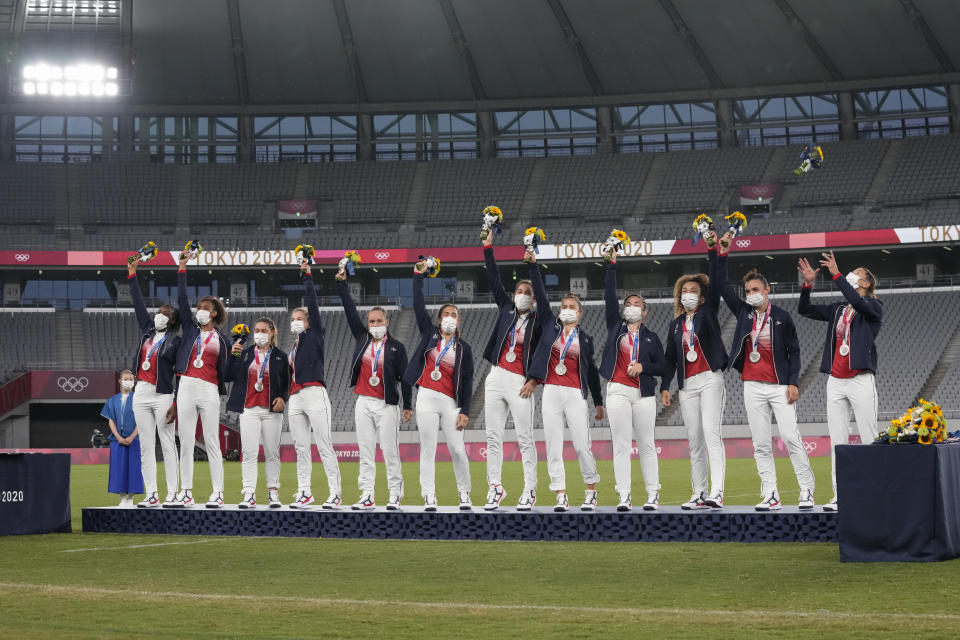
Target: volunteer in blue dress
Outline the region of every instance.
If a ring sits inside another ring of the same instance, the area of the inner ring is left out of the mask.
[[[108,492],[122,495],[119,507],[134,507],[133,496],[143,493],[144,489],[140,466],[140,444],[133,408],[135,378],[131,370],[124,370],[120,375],[119,382],[122,391],[108,399],[101,412],[101,416],[107,419],[110,427],[110,458],[108,488]]]

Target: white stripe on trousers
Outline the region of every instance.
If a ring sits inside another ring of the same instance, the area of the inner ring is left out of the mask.
[[[783,385],[756,381],[744,381],[744,402],[749,426],[751,431],[757,468],[761,481],[761,494],[765,497],[777,490],[777,477],[772,444],[771,417],[775,416],[780,436],[787,448],[801,491],[807,489],[813,491],[815,487],[815,478],[811,469],[807,453],[799,432],[796,413],[796,404],[787,404],[787,385]]]
[[[239,418],[241,436],[242,456],[241,468],[243,492],[255,492],[257,486],[259,450],[262,442],[264,452],[266,484],[268,489],[279,488],[280,468],[279,452],[281,436],[283,414],[274,412],[265,407],[244,408]]]
[[[680,408],[686,429],[690,451],[692,488],[694,493],[707,493],[708,475],[712,486],[711,495],[724,490],[725,462],[725,454],[722,436],[722,417],[725,401],[725,388],[723,372],[717,371],[705,371],[684,380],[684,388],[679,391]]]
[[[376,451],[378,435],[386,469],[388,487],[390,496],[403,496],[403,481],[398,439],[401,410],[398,405],[389,405],[382,399],[358,394],[355,406],[355,425],[360,457],[359,462],[358,485],[361,494],[373,494],[375,489],[376,469]]]
[[[631,463],[632,443],[635,435],[637,443],[637,450],[646,489],[649,494],[660,490],[658,460],[654,437],[656,417],[656,400],[653,396],[643,397],[639,388],[629,386],[614,382],[608,382],[605,403],[612,436],[615,488],[618,493],[631,493],[632,477]]]
[[[177,412],[181,446],[180,461],[181,489],[193,490],[195,432],[198,415],[201,422],[205,449],[209,464],[210,475],[214,493],[223,493],[223,462],[219,439],[220,398],[217,385],[194,377],[185,375],[181,377],[177,397]]]
[[[834,449],[837,445],[849,443],[849,430],[850,414],[852,410],[862,444],[871,444],[877,435],[877,412],[878,400],[874,373],[867,371],[859,374],[852,378],[838,378],[829,375],[826,386],[827,398],[827,417],[828,429],[831,441],[831,461],[834,495],[837,495],[836,466]]]
[[[179,467],[175,436],[175,424],[166,424],[166,414],[173,401],[173,394],[160,394],[156,392],[156,386],[138,379],[132,406],[140,438],[141,450],[141,472],[147,497],[157,491],[156,438],[160,440],[165,470],[167,493],[176,495],[179,478]]]
[[[428,388],[420,387],[417,394],[416,405],[417,424],[420,438],[420,469],[419,476],[422,497],[436,496],[435,477],[435,457],[439,433],[442,428],[453,465],[458,491],[471,491],[471,480],[469,466],[464,443],[463,432],[456,429],[456,422],[460,411],[453,398]]]
[[[341,495],[341,478],[336,454],[332,443],[331,426],[332,411],[328,393],[324,386],[308,386],[290,396],[288,404],[288,420],[297,458],[298,493],[305,492],[311,496],[312,464],[311,439],[311,429],[327,477],[329,493]]]
[[[589,429],[589,409],[580,389],[546,383],[541,401],[550,491],[566,491],[565,471],[563,459],[564,425],[569,427],[571,441],[576,452],[583,480],[587,485],[596,483],[600,480],[592,450]]]
[[[524,477],[524,490],[535,490],[537,485],[537,454],[533,429],[534,407],[534,397],[523,398],[518,394],[525,383],[525,377],[495,365],[485,380],[484,405],[487,444],[486,449],[487,473],[488,484],[497,485],[501,483],[503,459],[503,440],[508,411],[512,415],[521,454]]]

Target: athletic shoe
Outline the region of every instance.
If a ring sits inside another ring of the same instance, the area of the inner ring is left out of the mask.
[[[799,509],[804,510],[811,509],[815,506],[813,491],[812,489],[801,489],[798,505]]]
[[[375,508],[375,502],[373,494],[363,494],[358,502],[352,505],[352,510],[369,510]]]
[[[177,496],[177,492],[168,492],[162,505],[165,507],[174,504],[176,500]]]
[[[342,500],[340,495],[338,494],[331,493],[325,502],[321,506],[322,509],[333,509],[341,505]]]
[[[723,491],[721,490],[713,493],[704,500],[705,504],[709,507],[716,508],[723,508]]]
[[[646,511],[650,511],[657,510],[659,506],[659,491],[652,492],[648,492],[647,502],[641,507]]]
[[[182,498],[183,492],[181,491],[172,496],[168,495],[162,506],[164,508],[170,509],[175,508],[183,508]]]
[[[252,491],[248,492],[243,492],[243,498],[239,504],[237,505],[239,509],[255,509],[256,505],[255,493]]]
[[[554,508],[554,512],[565,512],[569,511],[569,503],[568,498],[566,492],[562,493],[557,493],[557,502]]]
[[[693,494],[689,501],[681,504],[681,509],[686,510],[695,510],[708,508],[704,499],[703,492]]]
[[[462,511],[467,511],[472,509],[472,502],[470,497],[470,493],[466,491],[458,491],[459,503],[459,509]]]
[[[223,498],[221,492],[214,492],[210,497],[204,506],[209,509],[220,509],[223,505]]]
[[[781,502],[777,491],[773,491],[765,497],[760,503],[755,506],[755,510],[759,512],[765,512],[775,510],[781,510]]]
[[[121,501],[118,505],[118,507],[122,508],[126,508],[128,505],[128,500],[126,496],[122,496]]]
[[[487,495],[486,503],[484,509],[489,511],[497,509],[504,498],[506,497],[507,493],[502,485],[496,484],[498,485],[491,485]]]
[[[137,504],[137,508],[155,508],[160,506],[159,498],[157,493],[154,492],[144,497],[144,498],[141,502]]]
[[[437,511],[437,501],[435,495],[428,495],[424,497],[424,510],[427,512],[433,512]]]
[[[268,489],[268,508],[275,509],[283,507],[281,501],[279,497],[279,493],[277,489]]]
[[[581,506],[581,511],[592,511],[596,508],[597,504],[597,490],[585,490],[585,497],[582,505]]]
[[[396,511],[400,510],[402,497],[398,495],[393,495],[389,497],[389,499],[386,508],[387,510]]]
[[[823,511],[830,512],[838,512],[838,500],[835,495],[829,502],[823,505]]]
[[[292,509],[306,508],[315,503],[314,497],[306,491],[301,491],[300,493],[295,495],[295,500],[288,505]]]
[[[617,512],[626,512],[631,510],[632,505],[631,494],[628,492],[624,493],[619,493],[619,503],[617,507]]]
[[[536,502],[536,495],[534,490],[524,490],[520,498],[516,507],[517,511],[530,511]]]

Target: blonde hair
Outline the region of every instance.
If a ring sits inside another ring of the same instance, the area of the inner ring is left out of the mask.
[[[136,377],[134,373],[132,371],[128,369],[123,369],[119,374],[119,378],[121,378],[125,375],[128,374],[135,378]]]
[[[709,283],[709,276],[701,273],[699,274],[692,274],[684,275],[677,279],[674,288],[674,306],[675,318],[684,315],[686,311],[681,302],[682,289],[685,284],[692,283],[698,284],[700,288],[700,295],[705,297]]]
[[[877,284],[877,280],[874,274],[868,269],[866,267],[860,266],[853,270],[859,269],[863,271],[866,276],[865,280],[866,279],[870,285],[866,291],[866,297],[874,298],[875,299],[877,298],[875,290]]]
[[[575,300],[578,304],[578,308],[582,311],[582,302],[579,296],[572,292],[566,292],[561,299],[561,305],[564,300],[571,299]]]

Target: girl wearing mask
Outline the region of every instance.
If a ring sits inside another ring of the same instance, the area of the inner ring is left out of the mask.
[[[156,439],[160,440],[164,464],[167,489],[163,503],[168,506],[173,505],[176,498],[179,478],[178,457],[175,438],[175,426],[166,423],[166,415],[173,402],[174,393],[176,357],[182,339],[177,333],[179,316],[176,308],[167,304],[160,306],[156,314],[151,317],[147,310],[141,291],[136,271],[139,261],[139,254],[132,264],[128,264],[128,279],[136,316],[141,332],[140,344],[132,362],[137,381],[133,409],[140,438],[141,472],[145,489],[145,497],[137,506],[141,508],[153,508],[161,506],[157,488]]]
[[[133,496],[144,492],[140,468],[140,444],[133,408],[133,402],[135,378],[131,370],[124,370],[120,375],[119,381],[121,388],[121,392],[111,397],[104,406],[100,415],[108,420],[111,433],[110,438],[110,456],[108,492],[121,495],[120,507],[134,507]]]
[[[227,404],[227,409],[240,414],[239,424],[241,433],[243,498],[238,507],[242,509],[256,508],[256,490],[258,470],[258,459],[261,442],[264,450],[266,480],[269,508],[282,507],[278,492],[280,471],[279,451],[284,407],[289,397],[290,371],[287,355],[276,346],[277,328],[271,319],[263,317],[256,320],[253,334],[254,344],[246,348],[239,342],[233,344],[227,380],[234,383]]]
[[[180,458],[181,490],[171,507],[194,507],[193,482],[195,434],[198,417],[201,423],[205,449],[209,464],[212,487],[212,493],[206,504],[207,508],[217,509],[223,506],[223,463],[219,437],[220,413],[220,396],[225,393],[224,382],[226,378],[229,353],[229,342],[220,329],[226,321],[226,311],[221,299],[211,296],[205,296],[198,300],[194,323],[186,323],[182,329],[182,337],[176,360],[179,379],[173,406],[168,410],[167,422],[171,424],[175,418],[179,427],[181,447]],[[186,265],[190,258],[182,253],[179,260],[178,283],[178,303],[181,310],[190,310],[187,288]]]
[[[536,502],[537,472],[537,453],[533,429],[534,401],[532,395],[521,395],[532,357],[542,330],[542,317],[536,313],[531,280],[518,280],[511,297],[505,290],[496,263],[491,239],[493,234],[488,234],[483,246],[488,281],[499,310],[497,322],[484,351],[484,356],[493,366],[485,381],[484,400],[487,443],[487,475],[489,486],[485,509],[494,511],[508,494],[501,484],[503,438],[508,412],[512,415],[523,466],[524,488],[517,505],[519,511],[529,511]]]
[[[460,312],[453,304],[442,305],[437,314],[438,327],[426,311],[423,289],[423,279],[428,267],[423,260],[414,266],[414,307],[421,338],[411,358],[403,378],[408,385],[420,387],[416,402],[417,423],[420,434],[420,483],[426,511],[436,511],[437,505],[435,482],[435,455],[439,431],[443,430],[453,464],[456,479],[460,510],[472,509],[470,471],[462,431],[467,425],[473,390],[473,359],[471,346],[459,336]]]
[[[558,317],[552,312],[534,251],[528,249],[524,259],[531,264],[530,273],[539,313],[543,315],[543,333],[532,359],[528,379],[520,393],[525,397],[531,397],[537,385],[542,381],[545,385],[541,401],[550,488],[557,493],[556,512],[569,511],[569,500],[566,492],[563,456],[563,434],[564,422],[569,427],[572,441],[586,488],[582,511],[593,511],[597,505],[597,484],[599,480],[589,432],[589,412],[586,400],[589,391],[596,410],[594,420],[601,420],[605,417],[598,372],[594,363],[593,339],[579,325],[582,315],[582,306],[578,297],[569,293],[562,299]]]
[[[877,395],[875,377],[877,358],[876,338],[882,326],[883,305],[876,297],[876,278],[868,269],[860,266],[844,276],[839,270],[833,252],[822,254],[820,265],[827,268],[834,282],[846,301],[820,305],[811,304],[811,290],[820,268],[814,270],[806,259],[799,259],[798,270],[803,279],[798,310],[802,316],[828,323],[820,371],[828,375],[827,386],[827,420],[831,441],[832,475],[834,498],[822,507],[826,511],[838,511],[834,448],[839,444],[849,444],[848,427],[852,410],[862,443],[867,444],[872,442],[877,432]]]
[[[720,297],[717,287],[711,286],[707,274],[683,275],[676,281],[674,289],[675,319],[669,324],[665,348],[666,370],[661,382],[661,403],[668,407],[671,402],[669,387],[675,373],[678,381],[680,408],[687,431],[690,453],[693,496],[680,507],[685,510],[723,507],[725,455],[721,429],[725,392],[723,372],[727,366],[727,354],[722,341],[718,317]],[[717,258],[715,243],[708,239],[711,270]],[[708,493],[708,476],[712,487]]]
[[[332,441],[331,428],[332,411],[329,396],[324,383],[324,364],[325,330],[322,323],[310,264],[301,264],[306,306],[295,309],[291,314],[290,331],[297,335],[289,357],[291,368],[291,384],[289,400],[288,419],[297,457],[298,490],[290,508],[306,508],[315,503],[311,488],[312,478],[311,430],[327,477],[329,493],[325,502],[320,506],[324,509],[334,509],[341,504],[341,478],[338,463]]]
[[[635,435],[647,496],[643,510],[654,510],[658,509],[660,487],[657,454],[654,437],[657,408],[655,375],[663,375],[665,370],[663,348],[657,335],[643,324],[648,311],[644,298],[637,294],[627,295],[621,308],[617,294],[616,251],[611,251],[605,270],[605,311],[608,334],[599,373],[608,380],[606,402],[612,437],[614,476],[619,499],[618,511],[629,511],[632,505],[631,488],[631,458],[632,442]]]
[[[401,380],[408,363],[404,345],[389,334],[389,317],[384,309],[377,307],[368,310],[365,323],[357,309],[346,281],[346,273],[337,274],[337,287],[348,322],[356,342],[352,360],[350,385],[356,394],[355,423],[360,456],[358,482],[361,498],[351,507],[356,510],[372,509],[376,506],[374,494],[376,471],[376,451],[378,436],[385,463],[389,493],[387,510],[399,510],[403,495],[403,482],[398,440],[400,421],[409,422],[413,414],[411,407],[412,387]]]

